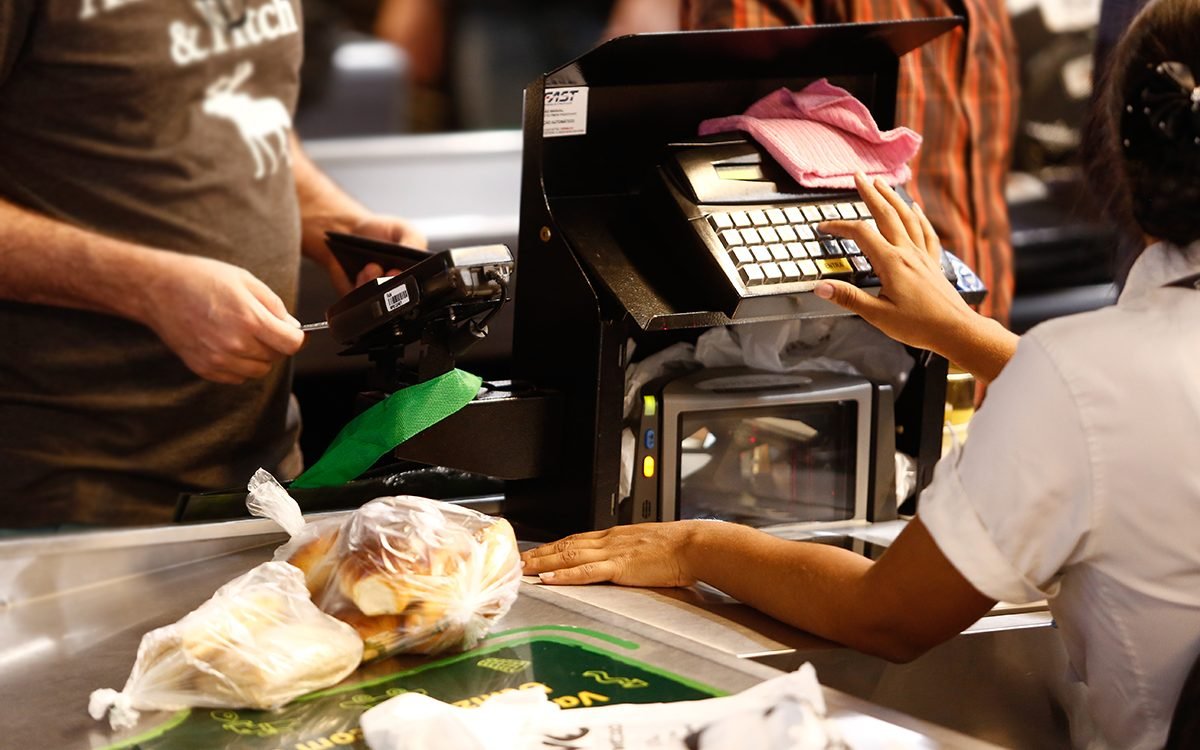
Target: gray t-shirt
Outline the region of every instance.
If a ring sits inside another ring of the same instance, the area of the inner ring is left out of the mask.
[[[298,280],[300,224],[288,146],[302,49],[298,0],[3,0],[0,4],[0,197],[57,220],[143,245],[219,259],[249,269],[293,307]],[[127,524],[168,520],[178,492],[241,486],[259,465],[286,473],[298,467],[298,421],[290,408],[290,366],[278,366],[267,378],[238,387],[200,380],[147,328],[120,318],[56,307],[0,301],[0,527],[74,523]]]

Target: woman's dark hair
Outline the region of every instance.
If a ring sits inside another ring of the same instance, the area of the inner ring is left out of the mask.
[[[1102,76],[1089,127],[1087,165],[1091,185],[1112,191],[1110,204],[1118,220],[1138,233],[1184,246],[1200,239],[1200,87],[1200,33],[1200,0],[1152,0],[1135,19],[1116,46]]]

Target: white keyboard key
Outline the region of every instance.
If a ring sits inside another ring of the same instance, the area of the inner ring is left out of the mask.
[[[749,228],[740,230],[744,244],[751,245],[762,243],[762,239],[757,230],[753,228]]]
[[[836,208],[841,218],[847,220],[852,220],[858,218],[857,214],[852,203],[843,203],[837,204]]]
[[[769,224],[765,212],[761,210],[752,210],[747,212],[752,225],[757,226],[763,226]]]
[[[784,214],[790,224],[802,223],[805,219],[803,214],[797,206],[789,206],[784,209]]]
[[[743,282],[748,286],[759,285],[765,280],[765,275],[759,266],[754,264],[750,264],[740,268],[739,271]]]
[[[744,244],[741,233],[735,229],[729,229],[721,232],[720,234],[722,241],[726,247],[730,247]]]
[[[742,211],[735,211],[730,214],[732,221],[736,227],[749,227],[751,224],[750,220],[746,212]]]
[[[819,241],[808,241],[804,243],[804,247],[809,257],[816,258],[824,257],[825,252],[823,247]]]
[[[816,236],[814,230],[808,224],[802,224],[796,227],[797,234],[800,239],[806,241],[811,240],[815,240]]]
[[[853,204],[860,218],[868,219],[872,217],[870,211],[865,202],[860,201]]]
[[[797,265],[804,279],[809,280],[817,278],[818,274],[818,270],[815,264],[812,260],[799,260]]]
[[[790,256],[794,259],[798,260],[807,258],[808,254],[804,247],[801,243],[790,243],[786,246],[789,251]]]
[[[819,207],[820,212],[824,219],[829,220],[836,220],[840,218],[840,215],[836,206],[829,204],[824,204]]]
[[[733,248],[732,253],[733,260],[737,265],[741,265],[754,262],[754,258],[749,248],[743,246],[740,246]]]
[[[754,260],[760,263],[772,261],[772,257],[769,250],[765,246],[759,245],[750,248],[751,253],[753,254]]]
[[[780,270],[782,271],[785,281],[798,281],[803,277],[796,263],[790,260],[779,264]]]
[[[822,221],[822,215],[817,206],[811,205],[802,206],[802,209],[805,219],[810,222]]]
[[[708,219],[712,227],[717,231],[733,228],[733,221],[729,214],[724,212],[718,212],[709,215]]]
[[[778,261],[782,261],[790,259],[790,254],[784,245],[780,244],[772,244],[767,247],[772,256],[773,260]]]
[[[769,283],[780,282],[783,278],[782,272],[779,266],[776,263],[771,262],[762,264],[762,271],[766,278],[766,282]]]
[[[780,209],[775,208],[766,210],[766,215],[770,223],[774,225],[780,225],[788,223],[786,216]]]
[[[786,242],[794,242],[798,240],[798,235],[793,227],[785,224],[778,227],[777,232],[781,241]]]

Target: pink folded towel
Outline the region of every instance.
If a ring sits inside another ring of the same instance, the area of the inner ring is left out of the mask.
[[[881,177],[893,185],[907,182],[912,175],[907,162],[918,152],[922,138],[910,129],[901,127],[881,132],[866,107],[845,90],[820,79],[797,93],[781,88],[750,106],[744,114],[706,120],[700,124],[699,135],[740,130],[750,133],[802,186],[817,188],[854,188],[854,173],[860,171],[870,176]]]

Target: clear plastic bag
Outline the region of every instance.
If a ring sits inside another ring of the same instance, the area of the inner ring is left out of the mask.
[[[274,708],[308,692],[332,686],[354,671],[362,660],[363,646],[353,628],[322,612],[311,602],[302,571],[285,563],[269,561],[222,586],[210,599],[175,623],[152,631],[142,637],[133,669],[122,691],[103,689],[92,692],[88,710],[96,720],[108,715],[113,728],[134,727],[141,710],[177,710],[189,707]]]
[[[305,523],[293,498],[266,472],[261,470],[250,480],[250,512],[278,521],[293,538],[275,552],[275,560],[286,561],[303,570],[314,602],[324,611],[353,626],[363,638],[366,660],[402,653],[434,654],[452,649],[472,647],[513,604],[520,582],[520,562],[515,536],[507,521],[439,501],[414,496],[384,497],[370,501],[347,517]]]

